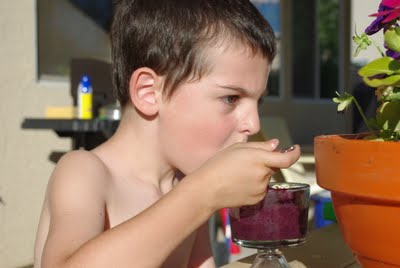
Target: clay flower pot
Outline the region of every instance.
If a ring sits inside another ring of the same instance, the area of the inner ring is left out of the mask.
[[[314,150],[315,154],[317,183],[322,187],[331,191],[333,204],[338,223],[344,239],[355,255],[361,265],[365,268],[389,268],[400,267],[400,142],[382,142],[361,140],[355,135],[330,135],[314,137]]]

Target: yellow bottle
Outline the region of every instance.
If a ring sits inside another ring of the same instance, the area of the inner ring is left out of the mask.
[[[78,119],[92,119],[92,113],[93,91],[91,84],[90,79],[87,75],[83,75],[85,76],[82,76],[81,80],[78,86],[77,99],[77,115]]]

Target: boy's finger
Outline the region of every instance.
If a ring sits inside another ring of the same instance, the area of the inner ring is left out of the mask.
[[[271,152],[275,150],[279,144],[279,140],[277,139],[271,139],[271,140],[259,142],[248,142],[243,145],[247,147],[248,148],[253,148],[267,150],[265,151]]]
[[[277,151],[264,154],[264,162],[267,167],[274,168],[288,168],[298,160],[300,156],[300,147],[297,145],[295,145],[289,149],[285,151]]]

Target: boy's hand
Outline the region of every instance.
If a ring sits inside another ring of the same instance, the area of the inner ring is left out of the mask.
[[[275,151],[278,144],[278,140],[272,140],[265,142],[257,142],[237,143],[221,151],[209,160],[199,169],[194,173],[199,174],[203,183],[204,195],[213,210],[217,210],[224,207],[236,207],[258,203],[264,198],[269,181],[275,170],[281,168],[287,168],[297,161],[300,156],[300,149],[298,145],[294,146],[294,150],[289,150],[284,153],[281,151]]]

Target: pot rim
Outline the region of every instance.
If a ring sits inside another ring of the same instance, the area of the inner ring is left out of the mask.
[[[317,183],[323,188],[345,194],[353,194],[358,196],[400,201],[399,189],[400,185],[399,167],[400,151],[400,142],[385,142],[355,139],[363,135],[361,134],[346,134],[344,135],[324,135],[315,137],[314,144],[315,165],[316,171]]]
[[[363,133],[347,134],[326,134],[318,135],[314,137],[314,142],[328,140],[340,140],[344,142],[357,142],[361,144],[366,143],[377,142],[375,143],[395,144],[399,144],[400,142],[400,141],[385,141],[367,140],[361,139],[376,132],[361,132]]]

